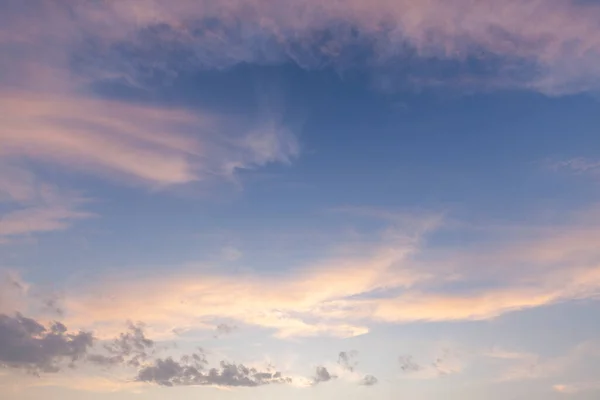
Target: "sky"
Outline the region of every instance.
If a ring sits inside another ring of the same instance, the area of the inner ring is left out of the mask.
[[[600,397],[600,97],[600,2],[592,0],[221,0],[0,0],[0,398],[8,400],[250,399],[591,400]]]

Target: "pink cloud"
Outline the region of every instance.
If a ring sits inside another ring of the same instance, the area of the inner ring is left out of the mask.
[[[42,181],[31,172],[26,169],[5,164],[0,164],[0,204],[7,206],[8,210],[0,215],[0,242],[5,242],[17,236],[67,229],[75,221],[92,217],[93,213],[81,210],[87,199],[74,192],[63,190],[56,186]]]
[[[297,154],[298,148],[294,136],[284,128],[272,121],[242,130],[232,121],[225,121],[223,117],[198,111],[130,105],[126,103],[73,96],[45,95],[26,92],[8,92],[0,101],[0,107],[7,112],[0,130],[0,158],[26,159],[56,163],[73,169],[132,178],[151,184],[164,185],[187,183],[213,175],[234,173],[233,165],[237,168],[250,168],[272,162],[287,162]]]
[[[405,51],[407,44],[415,49],[420,56],[460,60],[470,57],[498,56],[507,60],[507,71],[494,79],[511,84],[509,76],[528,61],[538,73],[511,83],[549,92],[566,92],[596,88],[600,74],[598,63],[600,52],[599,5],[574,1],[546,0],[511,0],[503,1],[437,0],[423,1],[401,0],[348,0],[322,3],[314,0],[284,1],[279,0],[177,1],[156,0],[142,4],[133,0],[125,0],[117,2],[96,2],[71,8],[59,7],[53,2],[38,2],[38,9],[45,12],[24,11],[5,20],[7,27],[0,37],[0,43],[50,43],[53,52],[42,53],[36,60],[48,59],[51,64],[66,67],[67,54],[79,51],[82,34],[96,38],[98,47],[94,56],[102,65],[88,65],[92,80],[104,74],[126,77],[133,83],[136,79],[135,66],[124,59],[116,60],[110,54],[112,44],[127,42],[141,50],[152,50],[159,42],[162,50],[184,48],[190,52],[184,68],[221,68],[242,62],[273,63],[291,59],[308,68],[331,64],[344,68],[344,50],[358,39],[348,27],[353,27],[371,48],[373,56],[368,65],[386,65]],[[140,57],[136,61],[150,67],[168,70],[167,54],[160,54],[157,59]],[[197,33],[197,21],[212,18],[220,21],[220,25]],[[135,35],[142,30],[160,24],[170,28],[142,37]],[[326,42],[319,33],[326,30],[330,33]],[[468,82],[470,78],[464,75],[458,79]]]

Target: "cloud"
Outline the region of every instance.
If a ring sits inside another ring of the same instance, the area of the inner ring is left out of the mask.
[[[33,373],[48,372],[57,372],[63,362],[75,363],[82,358],[93,344],[93,335],[88,332],[68,333],[66,326],[59,322],[52,323],[48,328],[34,320],[18,314],[12,317],[4,314],[0,314],[0,365],[11,368],[21,368]]]
[[[363,386],[373,386],[377,384],[378,383],[378,379],[375,376],[371,375],[365,375],[359,384]]]
[[[18,274],[12,271],[4,270],[0,270],[0,314],[11,314],[27,306],[27,293],[28,285],[21,278]]]
[[[181,270],[159,278],[126,274],[98,277],[92,282],[82,282],[68,289],[62,301],[66,323],[93,330],[101,337],[109,338],[121,332],[121,323],[134,315],[145,322],[153,336],[161,339],[172,337],[174,330],[214,330],[218,320],[269,329],[278,338],[317,336],[349,337],[366,333],[372,323],[407,323],[437,321],[487,320],[512,312],[555,304],[559,302],[598,298],[600,291],[600,252],[597,246],[600,230],[594,213],[576,213],[574,217],[561,215],[561,222],[537,227],[490,228],[489,236],[480,234],[476,243],[465,242],[459,247],[431,248],[425,240],[431,231],[389,229],[378,242],[360,247],[340,246],[343,251],[276,274],[227,275],[216,269],[188,272]],[[222,293],[237,293],[234,299]],[[457,283],[463,290],[455,290]]]
[[[0,367],[22,369],[37,375],[44,373],[57,373],[67,364],[72,372],[78,363],[107,367],[135,367],[139,369],[135,378],[128,382],[139,382],[154,383],[163,386],[205,385],[227,387],[252,387],[270,384],[291,384],[292,380],[269,367],[262,370],[253,367],[221,361],[218,368],[209,368],[204,351],[182,356],[178,362],[171,357],[150,359],[154,354],[155,342],[147,338],[141,324],[128,324],[129,330],[103,345],[104,354],[94,352],[94,345],[97,340],[91,332],[69,333],[67,328],[62,322],[54,322],[47,327],[35,320],[18,314],[11,316],[0,314]],[[122,385],[113,379],[110,385],[103,381],[103,386],[110,386],[109,391],[122,390]],[[54,385],[59,384],[60,380],[45,380],[43,385]]]
[[[224,323],[220,323],[215,329],[216,333],[215,334],[215,338],[226,335],[230,334],[239,328],[236,327],[238,326],[233,325],[229,325]]]
[[[131,279],[122,276],[119,281],[104,282],[81,291],[71,291],[64,301],[69,323],[81,326],[88,326],[96,331],[112,335],[111,326],[117,321],[127,320],[132,314],[144,321],[157,337],[170,336],[174,327],[196,329],[204,324],[214,329],[213,320],[223,318],[272,330],[279,337],[327,335],[345,337],[358,335],[368,331],[365,327],[345,320],[346,311],[335,306],[335,300],[384,288],[409,286],[421,278],[422,273],[403,270],[402,263],[411,253],[417,239],[407,236],[393,237],[380,246],[370,249],[352,249],[354,253],[315,262],[303,268],[274,276],[260,275],[246,275],[242,279],[205,270],[203,274],[174,273],[159,280],[150,277]],[[222,293],[236,293],[235,300]],[[340,317],[330,318],[329,314],[338,312]]]
[[[154,353],[155,342],[146,337],[141,324],[128,323],[128,331],[120,334],[115,338],[104,343],[102,347],[104,354],[93,352],[98,341],[92,332],[82,331],[70,333],[64,323],[56,321],[46,327],[36,320],[17,313],[13,316],[0,313],[0,365],[9,368],[20,368],[36,374],[58,372],[67,361],[70,368],[74,368],[77,362],[108,367],[121,366],[139,367],[142,362],[146,362]]]
[[[332,380],[337,378],[337,376],[335,375],[330,374],[326,367],[322,366],[317,366],[316,368],[315,375],[313,379],[313,383],[314,385]]]
[[[296,135],[272,115],[267,119],[247,120],[203,111],[131,104],[126,102],[100,99],[64,91],[50,94],[27,90],[3,90],[0,99],[0,108],[6,111],[0,131],[0,204],[8,205],[7,211],[0,215],[0,242],[20,236],[67,229],[75,222],[96,216],[82,208],[90,200],[78,193],[58,187],[33,173],[40,166],[57,166],[70,177],[76,174],[94,175],[117,183],[143,187],[156,190],[174,186],[201,182],[205,187],[221,180],[234,180],[239,170],[258,168],[273,163],[290,163],[300,152]],[[240,257],[229,253],[228,257]]]
[[[400,369],[403,374],[412,378],[421,379],[432,379],[458,373],[462,371],[462,363],[460,359],[448,349],[442,349],[439,355],[436,356],[433,361],[425,363],[419,363],[415,361],[411,355],[403,355],[398,358]]]
[[[52,96],[27,92],[4,93],[0,106],[8,112],[0,131],[0,157],[48,162],[117,179],[128,179],[158,187],[187,183],[215,176],[229,176],[237,169],[254,167],[273,162],[287,162],[298,153],[294,135],[272,121],[265,121],[245,132],[240,127],[205,112],[136,105],[122,102],[56,94]],[[25,190],[17,187],[10,191],[22,197]]]
[[[155,383],[162,386],[176,386],[207,385],[227,387],[253,387],[274,384],[291,383],[291,379],[283,377],[281,373],[268,370],[262,371],[252,367],[247,367],[242,364],[233,364],[221,360],[219,368],[210,368],[206,367],[207,362],[203,353],[195,353],[188,356],[184,356],[180,361],[176,361],[172,358],[158,359],[152,364],[141,369],[136,377],[136,381]]]
[[[18,236],[66,229],[75,221],[90,218],[95,214],[80,209],[88,201],[78,194],[70,191],[64,190],[56,186],[43,181],[30,171],[24,168],[1,162],[3,150],[0,150],[0,204],[4,205],[7,211],[0,215],[0,240],[13,238]],[[0,133],[0,144],[4,142]]]
[[[232,115],[229,110],[211,111],[183,105],[177,106],[101,98],[89,87],[90,83],[73,69],[79,57],[72,52],[75,38],[90,28],[89,44],[110,31],[123,33],[117,22],[125,8],[116,11],[114,26],[108,28],[102,20],[111,12],[103,3],[72,8],[54,1],[36,0],[28,5],[13,4],[5,6],[1,20],[0,53],[5,55],[0,63],[0,108],[5,111],[0,129],[0,202],[10,204],[9,211],[0,216],[0,241],[5,242],[16,236],[67,229],[76,221],[94,216],[81,208],[87,199],[80,195],[54,186],[32,171],[44,171],[48,164],[69,177],[78,174],[93,175],[119,183],[155,189],[200,182],[206,186],[223,179],[234,180],[240,170],[257,168],[273,163],[290,163],[300,154],[300,148],[296,133],[283,123],[282,116],[269,109],[259,116]],[[47,16],[32,26],[31,21],[41,9]],[[108,65],[99,69],[110,74]]]
[[[559,393],[568,394],[576,394],[584,392],[596,391],[600,391],[600,384],[591,380],[590,382],[581,382],[566,384],[557,384],[552,386],[553,390]]]
[[[600,172],[600,161],[595,160],[582,157],[577,157],[579,158],[575,158],[550,164],[551,169],[556,170],[564,170],[576,174],[584,174],[594,176],[599,176]]]
[[[410,356],[400,356],[398,359],[400,366],[401,371],[407,373],[417,372],[421,370],[423,366],[421,366],[415,362],[413,360],[412,356],[408,355]]]
[[[356,367],[359,363],[355,360],[356,356],[357,358],[358,352],[354,350],[352,350],[348,352],[343,351],[339,353],[338,360],[338,364],[342,366],[342,368],[343,368],[351,372],[353,372]]]
[[[376,0],[367,4],[360,0],[348,0],[326,4],[312,0],[302,0],[289,4],[274,0],[238,0],[216,3],[206,0],[153,1],[151,6],[142,7],[134,0],[114,2],[90,2],[78,7],[59,6],[55,3],[38,0],[29,6],[6,12],[1,21],[5,27],[0,38],[0,47],[25,60],[44,58],[51,66],[63,66],[70,60],[72,70],[79,79],[122,79],[136,85],[158,79],[168,79],[182,72],[200,69],[221,69],[242,63],[277,64],[293,62],[302,67],[311,69],[329,66],[344,70],[354,67],[369,69],[378,73],[382,81],[400,79],[418,84],[434,85],[450,81],[464,85],[492,87],[499,86],[519,86],[553,93],[573,92],[597,88],[600,71],[597,66],[600,53],[597,24],[600,8],[593,2],[549,0],[508,0],[499,4],[493,1],[435,0],[425,2]],[[13,47],[28,43],[39,43],[39,52],[15,52]],[[20,73],[5,60],[3,74],[14,80]],[[40,70],[39,65],[29,63],[27,74]]]
[[[155,344],[153,340],[147,338],[143,330],[143,325],[129,322],[128,325],[129,331],[125,333],[121,333],[118,337],[108,343],[104,344],[104,349],[109,355],[97,354],[89,354],[86,359],[90,362],[94,364],[106,366],[125,365],[138,367],[150,357],[153,352]]]
[[[172,131],[178,125],[190,128],[201,125],[200,118],[183,112],[140,107],[121,103],[80,98],[41,95],[26,93],[5,93],[4,100],[0,102],[0,106],[8,111],[6,122],[1,129],[0,139],[1,157],[27,158],[71,166],[75,164],[84,169],[112,172],[151,182],[166,184],[183,183],[193,180],[194,176],[189,159],[200,151],[196,142]]]
[[[592,340],[577,344],[568,350],[565,354],[551,357],[545,357],[537,354],[529,353],[518,353],[511,357],[499,357],[508,365],[499,375],[496,381],[503,382],[508,382],[545,379],[546,380],[550,378],[566,380],[570,379],[579,380],[589,378],[594,379],[598,372],[596,366],[600,357],[600,343],[596,340]]]

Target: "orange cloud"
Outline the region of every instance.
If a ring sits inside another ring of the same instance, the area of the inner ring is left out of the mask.
[[[230,318],[247,324],[275,330],[279,337],[300,336],[310,336],[323,334],[345,337],[366,333],[367,329],[350,321],[335,321],[319,318],[318,307],[331,300],[356,295],[392,285],[396,287],[411,284],[420,278],[418,274],[411,274],[397,266],[411,251],[410,247],[401,248],[386,247],[373,251],[371,255],[352,259],[336,258],[315,264],[303,270],[281,276],[221,276],[208,273],[185,275],[172,274],[168,277],[135,279],[109,283],[67,298],[64,305],[67,310],[67,320],[70,324],[90,326],[101,330],[134,317],[161,331],[156,334],[169,334],[175,328],[201,328],[217,318]]]
[[[508,313],[572,300],[597,298],[600,293],[600,263],[582,263],[570,246],[581,246],[569,241],[563,243],[562,251],[573,256],[552,258],[558,261],[543,268],[538,254],[534,252],[518,252],[505,260],[505,274],[499,277],[497,271],[484,268],[477,270],[467,262],[482,261],[478,249],[455,249],[455,257],[466,262],[464,274],[457,273],[457,266],[450,260],[447,268],[437,262],[423,263],[429,250],[418,235],[407,242],[408,235],[389,235],[380,245],[343,256],[315,262],[303,268],[274,275],[222,275],[208,271],[188,274],[171,272],[168,276],[152,277],[115,277],[96,285],[80,285],[85,290],[72,292],[65,301],[68,325],[105,330],[134,316],[145,322],[158,334],[168,336],[173,328],[188,329],[213,328],[216,320],[223,318],[273,330],[280,337],[325,335],[352,336],[367,332],[370,324],[379,322],[392,323],[406,323],[422,321],[454,321],[490,319]],[[534,248],[545,249],[544,243],[558,246],[552,228],[549,233],[530,240]],[[503,243],[490,257],[499,252],[510,254],[515,246],[520,247],[520,238],[513,238],[513,243]],[[595,240],[589,240],[587,251],[600,256]],[[452,284],[461,283],[462,291],[452,291]],[[563,229],[579,229],[577,225]],[[493,285],[480,286],[487,281]]]

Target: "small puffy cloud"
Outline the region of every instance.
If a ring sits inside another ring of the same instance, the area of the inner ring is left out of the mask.
[[[313,378],[313,384],[315,385],[323,382],[327,382],[329,381],[337,378],[337,376],[330,373],[326,367],[322,366],[317,366],[316,368],[315,375]]]
[[[72,364],[82,359],[93,344],[93,335],[89,332],[68,333],[65,325],[58,321],[46,327],[35,320],[18,314],[14,316],[0,314],[0,365],[11,368],[21,368],[34,373],[59,371],[64,362]]]
[[[355,360],[359,352],[352,350],[347,352],[345,351],[340,352],[338,356],[338,364],[342,366],[346,370],[353,372],[358,364],[359,363]]]
[[[375,376],[371,375],[365,375],[361,381],[359,383],[360,385],[367,386],[373,386],[377,384],[378,383],[378,379]]]
[[[408,355],[398,356],[398,360],[400,367],[401,371],[405,373],[410,373],[417,372],[423,369],[423,367],[414,361],[412,356]]]

